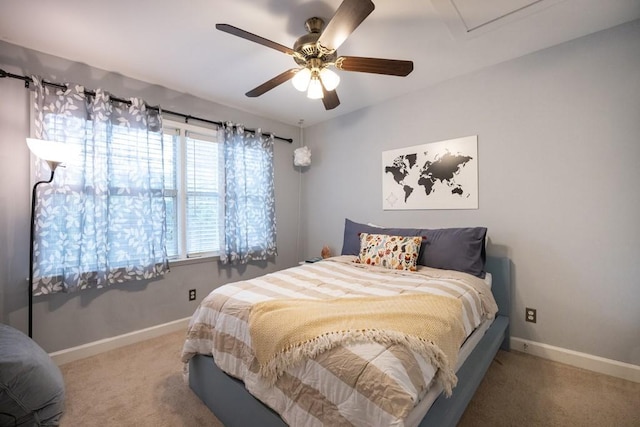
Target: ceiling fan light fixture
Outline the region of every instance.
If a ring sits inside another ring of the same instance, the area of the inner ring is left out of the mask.
[[[313,99],[320,99],[324,97],[322,85],[318,76],[315,75],[310,79],[307,95],[308,98]]]
[[[320,71],[319,76],[326,90],[331,91],[336,89],[340,82],[340,78],[338,74],[327,68],[324,68]]]
[[[303,68],[296,72],[296,73],[292,80],[292,84],[297,90],[302,92],[306,91],[309,86],[311,78],[311,71],[307,68]]]

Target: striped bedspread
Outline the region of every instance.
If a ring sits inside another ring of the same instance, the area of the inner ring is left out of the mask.
[[[258,278],[228,284],[216,289],[205,298],[192,316],[182,354],[182,361],[187,363],[194,354],[212,355],[217,365],[228,374],[244,381],[246,387],[252,394],[279,413],[288,424],[294,426],[378,426],[404,426],[404,419],[427,392],[437,376],[437,370],[419,353],[400,344],[358,343],[340,345],[290,368],[272,385],[259,374],[259,365],[252,345],[248,322],[252,304],[282,298],[325,299],[382,296],[419,293],[453,297],[461,300],[464,331],[467,337],[486,318],[492,318],[498,310],[489,287],[482,280],[468,274],[422,267],[417,272],[402,272],[352,263],[353,256],[341,256],[276,272]]]

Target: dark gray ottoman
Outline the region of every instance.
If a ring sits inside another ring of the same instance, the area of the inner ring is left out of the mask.
[[[58,426],[64,407],[64,385],[61,372],[46,352],[31,339],[20,331],[6,325],[0,324],[0,426]]]

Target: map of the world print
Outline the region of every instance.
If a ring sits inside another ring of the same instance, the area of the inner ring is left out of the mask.
[[[382,152],[383,184],[383,209],[388,210],[413,209],[478,209],[478,178],[477,135],[459,138]]]

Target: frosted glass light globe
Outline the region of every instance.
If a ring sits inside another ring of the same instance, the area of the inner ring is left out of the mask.
[[[320,99],[324,97],[322,85],[318,77],[313,77],[310,82],[308,90],[307,97],[311,99]]]
[[[337,88],[340,81],[340,77],[336,73],[331,70],[327,68],[323,68],[320,72],[320,78],[326,90],[331,91]]]
[[[298,71],[293,78],[292,81],[293,86],[299,91],[303,92],[306,91],[309,85],[311,77],[311,71],[307,68],[303,68]]]

